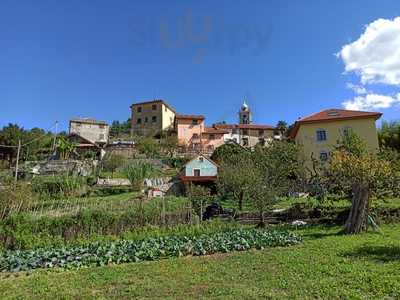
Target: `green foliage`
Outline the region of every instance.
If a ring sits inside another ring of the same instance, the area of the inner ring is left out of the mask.
[[[363,139],[352,130],[349,130],[345,133],[341,134],[341,137],[337,143],[337,145],[336,150],[345,152],[350,153],[359,157],[362,156],[366,155],[368,152],[366,141]]]
[[[145,179],[151,176],[155,171],[155,169],[152,164],[149,163],[145,161],[141,161],[137,160],[129,164],[124,168],[123,172],[126,177],[131,183],[132,187],[134,191],[141,191],[143,184],[144,179]]]
[[[146,155],[147,158],[156,158],[160,156],[160,154],[161,148],[159,143],[156,139],[149,137],[138,137],[136,140],[136,148],[138,149],[139,153]]]
[[[160,147],[162,152],[167,154],[170,158],[172,158],[178,148],[178,140],[176,135],[166,134],[160,139]]]
[[[3,273],[0,281],[1,299],[56,299],[62,297],[68,299],[153,299],[162,298],[179,299],[183,298],[198,299],[391,299],[400,299],[400,279],[399,238],[400,224],[381,227],[384,235],[369,233],[357,236],[349,236],[338,234],[340,227],[307,227],[303,229],[297,229],[297,233],[303,236],[304,242],[298,246],[283,248],[270,248],[263,251],[247,251],[194,258],[170,259],[147,263],[127,264],[95,268],[84,268],[72,271],[38,271],[12,275]]]
[[[286,121],[281,120],[279,121],[278,122],[276,126],[276,130],[283,136],[285,135],[288,130],[288,125]]]
[[[32,193],[32,189],[28,184],[24,183],[9,183],[0,188],[0,220],[6,219],[9,215],[22,212],[28,210],[35,199],[35,195]]]
[[[396,150],[400,152],[400,121],[396,121],[392,122],[383,121],[382,124],[381,128],[379,129],[378,134],[379,140],[381,147],[390,148],[394,150]]]
[[[30,130],[26,130],[16,124],[11,124],[11,123],[3,127],[0,131],[0,144],[12,146],[17,146],[20,139],[22,144],[26,144],[24,143],[30,142],[30,144],[22,149],[20,156],[22,160],[39,160],[44,158],[51,154],[54,135],[50,132],[46,132],[45,130],[38,128],[33,128]],[[11,148],[10,150],[13,156],[16,157],[17,148]]]
[[[217,148],[216,148],[211,157],[211,159],[219,164],[222,163],[228,163],[232,160],[237,161],[236,157],[241,156],[245,156],[249,154],[249,151],[238,144],[232,143],[228,143],[230,144],[225,144]]]
[[[192,204],[192,207],[199,217],[202,218],[203,210],[211,201],[212,199],[210,191],[211,190],[206,187],[205,187],[198,185],[191,184],[189,187],[188,193],[190,200]]]
[[[180,169],[188,162],[188,159],[183,157],[169,157],[171,158],[163,159],[163,163],[168,165],[169,166],[173,168]]]
[[[58,143],[57,148],[59,152],[60,156],[61,159],[65,160],[69,159],[74,150],[75,150],[76,146],[75,144],[67,140],[65,137],[62,136],[58,138]]]
[[[87,183],[86,179],[82,177],[69,176],[63,175],[65,176],[43,176],[35,177],[32,181],[32,187],[33,191],[43,197],[61,198],[66,197],[77,196],[81,195],[86,192]]]
[[[114,173],[117,169],[122,167],[126,162],[127,160],[124,156],[112,153],[111,154],[107,154],[104,158],[102,164],[103,162],[103,167],[106,171],[110,171],[112,174],[112,178],[114,174]]]
[[[130,134],[131,124],[131,119],[129,118],[128,120],[121,122],[117,120],[113,121],[110,127],[110,136],[113,137],[119,137],[123,135],[127,135]]]
[[[132,262],[160,259],[166,257],[177,257],[191,255],[206,255],[220,252],[224,253],[234,251],[244,251],[252,248],[261,249],[267,247],[288,246],[300,243],[300,238],[295,234],[283,231],[261,231],[253,229],[251,230],[239,230],[228,232],[214,234],[210,236],[206,235],[202,235],[197,237],[178,237],[174,236],[155,238],[151,238],[140,241],[135,241],[123,240],[113,243],[104,244],[96,243],[81,247],[53,249],[41,249],[28,251],[6,252],[0,256],[0,271],[14,272],[25,271],[40,268],[52,268],[56,267],[71,268],[76,268],[93,265],[102,266],[110,264],[118,264]]]
[[[238,151],[238,148],[234,148],[235,151],[230,151],[224,154],[220,164],[218,187],[220,194],[225,195],[231,194],[239,202],[239,211],[242,207],[242,202],[247,199],[253,203],[259,210],[261,219],[263,217],[263,213],[275,200],[280,195],[288,193],[294,182],[302,173],[303,164],[299,159],[299,150],[298,146],[292,143],[274,141],[267,147],[258,147],[252,152],[244,150]]]

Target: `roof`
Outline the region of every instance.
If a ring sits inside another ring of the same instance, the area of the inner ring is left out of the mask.
[[[70,124],[71,122],[80,123],[91,124],[108,125],[105,121],[99,121],[95,119],[89,118],[74,118],[70,120]]]
[[[217,167],[219,167],[214,161],[207,157],[203,155],[200,154],[196,156],[186,163],[184,166],[188,165],[188,164],[197,159],[200,157],[202,157],[210,162]]]
[[[261,130],[259,129],[269,130],[273,130],[276,128],[274,127],[269,125],[253,124],[213,124],[213,127],[219,129],[232,129],[236,128],[243,129],[256,129]]]
[[[205,118],[205,116],[201,115],[189,115],[177,114],[176,117],[176,119],[187,119],[204,120]]]
[[[338,121],[342,120],[357,119],[370,118],[374,118],[375,120],[379,119],[383,114],[379,112],[372,112],[360,111],[337,109],[327,109],[322,111],[321,111],[300,119],[295,122],[295,125],[290,134],[290,138],[295,138],[301,124]]]
[[[155,100],[141,102],[132,104],[130,107],[131,109],[134,106],[149,104],[160,103],[164,104],[167,107],[172,111],[175,113],[176,113],[176,110],[164,100],[160,99],[153,99]]]
[[[79,142],[81,143],[77,144],[77,147],[87,147],[91,146],[95,147],[99,147],[95,142],[88,140],[90,139],[85,138],[80,135],[76,133],[72,133],[67,135],[67,139],[69,139],[73,137],[76,137],[82,140],[84,142]]]
[[[228,133],[228,131],[223,129],[220,129],[212,127],[205,127],[204,130],[203,134],[224,134]]]
[[[269,125],[265,125],[249,124],[239,124],[238,123],[237,128],[244,129],[262,129],[273,130],[276,128],[274,127]]]

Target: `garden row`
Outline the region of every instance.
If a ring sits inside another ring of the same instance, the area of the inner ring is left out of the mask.
[[[302,240],[296,235],[286,231],[265,231],[254,229],[246,230],[241,230],[190,237],[168,236],[170,237],[149,238],[137,241],[125,240],[109,243],[94,243],[87,246],[68,248],[42,249],[27,251],[11,251],[3,253],[0,257],[0,271],[12,272],[25,271],[38,268],[51,268],[55,267],[70,268],[78,268],[84,266],[98,266],[159,259],[169,257],[178,257],[192,255],[197,256],[223,252],[222,253],[234,251],[244,251],[252,248],[261,249],[266,247],[285,246],[293,245],[298,243]]]

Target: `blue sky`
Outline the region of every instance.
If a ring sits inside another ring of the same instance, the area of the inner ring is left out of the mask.
[[[297,0],[255,1],[95,1],[87,0],[55,1],[24,1],[2,0],[0,4],[0,126],[13,122],[28,128],[36,126],[47,128],[58,119],[65,130],[70,118],[80,116],[110,121],[127,119],[130,114],[129,105],[135,102],[158,98],[165,99],[181,113],[205,114],[207,123],[219,121],[236,122],[238,110],[245,97],[253,110],[256,123],[273,124],[282,119],[293,123],[297,118],[325,108],[342,107],[342,103],[358,97],[365,102],[369,93],[374,104],[378,93],[386,104],[375,107],[384,113],[384,119],[391,120],[400,118],[399,104],[395,95],[399,89],[398,82],[362,81],[360,73],[368,69],[361,63],[352,71],[345,73],[345,65],[359,58],[357,49],[349,54],[335,56],[343,47],[359,39],[368,25],[380,18],[391,20],[400,15],[400,4],[396,1],[344,1]],[[359,95],[349,88],[349,83],[369,90]],[[374,79],[383,77],[374,73]]]

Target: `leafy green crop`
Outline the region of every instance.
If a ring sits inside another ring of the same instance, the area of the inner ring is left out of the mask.
[[[177,257],[189,255],[205,255],[219,252],[242,251],[247,250],[251,248],[262,249],[266,247],[283,246],[287,246],[299,243],[301,238],[290,232],[276,230],[266,231],[254,229],[246,230],[242,229],[209,235],[202,235],[195,237],[177,236],[150,238],[137,241],[125,240],[106,244],[94,243],[87,246],[52,249],[51,250],[41,249],[30,251],[10,251],[3,253],[0,257],[0,271],[5,272],[12,272],[25,271],[38,268],[51,268],[55,267],[72,268],[95,265],[100,266],[111,264],[117,264],[129,262],[155,260],[166,257]]]

